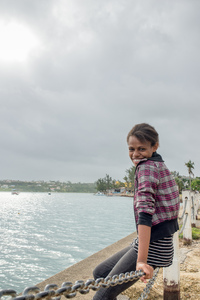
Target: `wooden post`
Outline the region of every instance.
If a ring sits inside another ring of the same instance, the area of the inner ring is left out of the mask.
[[[173,264],[167,268],[163,268],[163,276],[164,288],[163,299],[166,300],[179,300],[180,298],[180,269],[179,250],[179,232],[175,232],[173,239],[174,247],[174,253]]]

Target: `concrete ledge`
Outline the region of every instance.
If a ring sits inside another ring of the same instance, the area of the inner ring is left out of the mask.
[[[98,264],[118,251],[128,246],[137,235],[135,231],[134,233],[126,237],[107,247],[92,255],[81,261],[62,271],[40,283],[36,285],[42,292],[47,284],[57,284],[60,289],[63,282],[70,281],[74,284],[78,280],[83,280],[84,282],[88,279],[93,278],[92,274],[93,270]],[[91,290],[88,294],[84,295],[77,293],[77,295],[74,299],[78,300],[80,299],[87,300],[91,300],[95,293]],[[64,296],[63,299],[67,299]]]
[[[117,298],[117,300],[128,300],[131,299],[126,296],[124,295],[119,295]]]

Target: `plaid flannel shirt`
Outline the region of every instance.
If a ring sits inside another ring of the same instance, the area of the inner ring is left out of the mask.
[[[178,188],[174,179],[170,172],[166,166],[163,161],[154,161],[147,159],[149,160],[139,163],[136,169],[135,176],[135,183],[134,206],[134,211],[136,220],[136,224],[144,224],[139,219],[139,214],[144,213],[148,214],[152,216],[151,223],[151,227],[165,221],[177,219],[180,205]]]

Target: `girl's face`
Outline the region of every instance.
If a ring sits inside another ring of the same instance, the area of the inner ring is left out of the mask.
[[[158,147],[158,143],[155,144],[157,145],[151,146],[151,142],[147,141],[145,142],[141,142],[134,136],[130,136],[128,141],[129,155],[130,158],[135,166],[137,166],[137,165],[140,161],[151,157],[153,153],[154,152],[156,151]]]

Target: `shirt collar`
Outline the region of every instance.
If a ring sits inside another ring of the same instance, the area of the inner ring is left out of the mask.
[[[161,155],[156,152],[153,152],[152,157],[148,158],[147,160],[153,161],[164,162],[164,160],[163,160]]]

